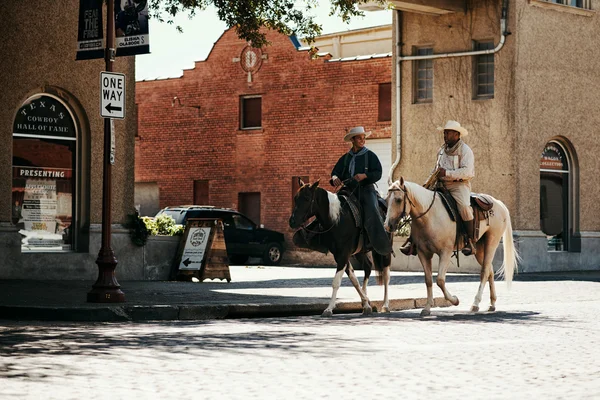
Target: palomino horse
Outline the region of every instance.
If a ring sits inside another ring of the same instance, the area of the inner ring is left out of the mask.
[[[337,195],[319,187],[319,180],[310,185],[300,181],[301,186],[294,198],[294,207],[288,223],[292,229],[297,229],[314,216],[324,230],[319,232],[321,243],[325,244],[334,257],[337,265],[337,270],[332,285],[333,291],[329,305],[321,315],[325,317],[332,316],[337,294],[344,271],[345,271],[360,296],[364,314],[370,314],[373,310],[367,295],[367,285],[371,270],[372,264],[365,251],[356,253],[361,232],[361,228],[356,226],[354,218],[350,209],[346,203],[342,204]],[[389,312],[388,290],[390,274],[391,255],[383,256],[373,252],[372,256],[378,275],[378,282],[384,284],[384,298],[382,311]],[[364,267],[364,278],[362,288],[359,284],[352,266],[349,261],[352,256]]]
[[[410,215],[411,221],[411,235],[424,270],[427,290],[427,302],[421,313],[422,316],[430,315],[430,310],[433,305],[432,280],[432,258],[435,253],[440,257],[437,277],[437,284],[443,292],[445,298],[454,305],[459,305],[459,299],[448,291],[445,284],[446,275],[453,251],[458,250],[465,244],[460,239],[456,249],[456,223],[451,219],[438,194],[412,182],[405,181],[401,178],[389,187],[387,199],[388,208],[385,226],[388,231],[393,231],[403,217]],[[495,311],[496,294],[492,261],[501,238],[503,239],[503,264],[498,272],[501,277],[503,274],[509,287],[520,258],[513,244],[511,218],[507,208],[500,200],[487,196],[494,201],[489,214],[489,220],[483,220],[480,226],[480,232],[476,247],[476,259],[482,267],[480,275],[480,285],[471,308],[471,312],[478,312],[486,282],[490,282],[490,311]]]

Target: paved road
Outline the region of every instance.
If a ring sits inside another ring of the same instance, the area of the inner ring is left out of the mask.
[[[503,282],[498,284],[498,312],[470,314],[468,310],[477,287],[476,282],[453,282],[448,286],[462,301],[458,307],[433,309],[433,316],[424,319],[414,310],[364,317],[357,315],[337,315],[330,319],[313,317],[196,321],[192,322],[75,324],[0,322],[0,399],[81,399],[85,398],[128,399],[322,399],[600,399],[600,283],[580,281],[516,281],[509,293]],[[413,290],[425,290],[422,284],[415,284]]]

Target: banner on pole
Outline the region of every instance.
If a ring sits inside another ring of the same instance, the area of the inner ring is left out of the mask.
[[[79,18],[78,25],[78,36],[76,60],[84,60],[95,59],[104,57],[103,29],[102,8],[102,0],[80,0]]]
[[[115,23],[117,56],[126,56],[150,53],[149,42],[148,11],[148,0],[115,0]]]

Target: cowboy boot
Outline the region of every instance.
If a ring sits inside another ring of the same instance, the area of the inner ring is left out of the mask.
[[[416,246],[413,244],[411,238],[409,237],[403,246],[400,247],[400,251],[404,254],[408,256],[417,254]]]
[[[476,249],[474,237],[475,225],[475,219],[467,221],[464,221],[467,233],[467,242],[462,250],[462,252],[465,256],[474,255],[476,254]]]

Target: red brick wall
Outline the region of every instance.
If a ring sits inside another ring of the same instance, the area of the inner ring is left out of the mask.
[[[269,32],[268,39],[273,43],[262,51],[267,56],[258,72],[252,74],[252,82],[248,84],[248,75],[234,59],[239,57],[246,43],[238,39],[232,29],[222,35],[205,61],[197,62],[194,69],[185,71],[180,79],[136,82],[136,100],[139,116],[139,131],[136,143],[135,182],[157,181],[160,189],[160,206],[192,204],[194,180],[209,180],[211,203],[216,206],[237,208],[238,192],[261,192],[261,222],[266,227],[284,232],[289,240],[291,232],[287,223],[291,210],[291,176],[308,176],[310,180],[321,179],[324,188],[331,189],[327,182],[335,162],[349,147],[342,139],[346,129],[360,124],[373,131],[372,137],[390,137],[390,122],[378,123],[378,83],[391,82],[391,57],[358,61],[328,62],[328,58],[310,59],[306,51],[298,51],[287,36]],[[239,130],[239,98],[244,95],[262,95],[262,130]]]

